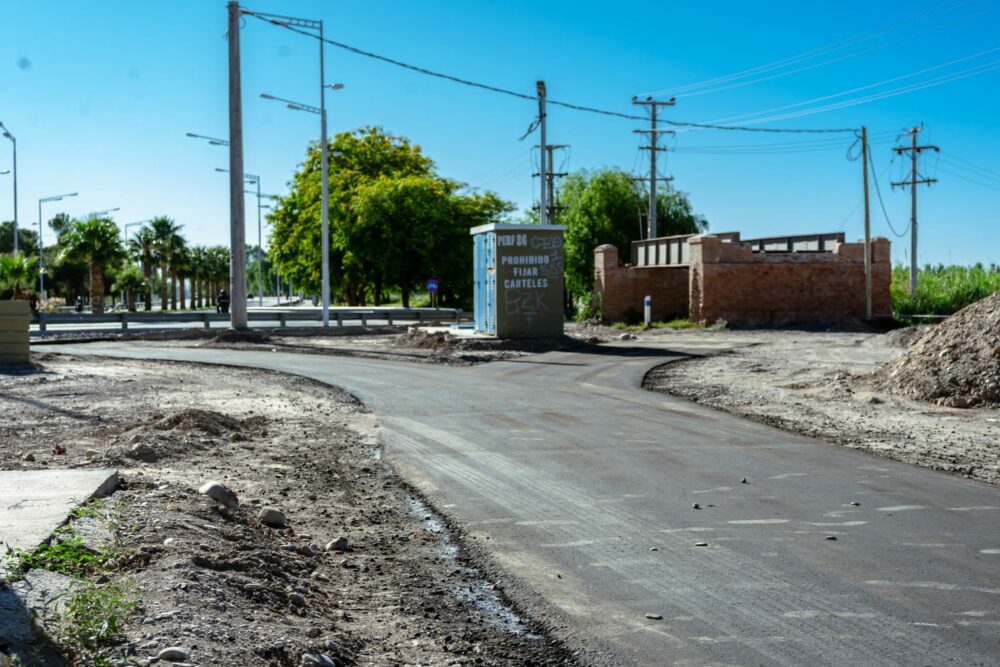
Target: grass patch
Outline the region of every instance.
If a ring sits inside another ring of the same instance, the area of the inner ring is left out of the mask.
[[[111,659],[104,654],[108,648],[120,643],[128,617],[139,608],[140,604],[133,596],[130,587],[112,583],[101,585],[88,581],[74,587],[64,601],[64,621],[62,627],[62,638],[64,646],[73,652],[83,664],[101,667],[111,664]]]
[[[970,267],[951,265],[926,266],[918,270],[916,293],[911,296],[909,292],[909,268],[901,265],[893,267],[891,289],[893,312],[903,320],[910,315],[950,315],[967,306],[986,297],[1000,289],[1000,266],[994,265],[988,267],[979,264]]]
[[[17,570],[23,573],[31,569],[41,569],[77,578],[102,570],[105,557],[104,553],[95,553],[87,547],[82,538],[70,535],[63,541],[51,544],[44,544],[29,550],[16,550],[12,554]]]
[[[666,322],[658,321],[653,322],[649,325],[641,324],[632,325],[621,322],[615,323],[611,325],[613,329],[622,331],[633,332],[639,332],[654,329],[662,329],[681,330],[701,328],[714,328],[715,324],[706,326],[685,318],[678,318]]]

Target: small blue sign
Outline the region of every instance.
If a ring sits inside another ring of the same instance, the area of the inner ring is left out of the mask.
[[[438,280],[431,278],[426,283],[426,287],[429,292],[436,292],[438,289]]]

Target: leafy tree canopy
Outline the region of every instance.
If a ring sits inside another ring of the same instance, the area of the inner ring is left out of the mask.
[[[627,173],[617,169],[602,169],[593,171],[580,170],[567,177],[560,188],[560,204],[564,207],[556,222],[566,226],[565,250],[566,254],[566,284],[569,294],[577,296],[587,294],[593,289],[593,254],[596,247],[603,244],[613,244],[627,258],[632,241],[641,239],[648,205],[648,193]],[[657,227],[659,236],[686,234],[704,232],[708,227],[707,220],[694,212],[686,194],[676,190],[668,189],[657,196]]]

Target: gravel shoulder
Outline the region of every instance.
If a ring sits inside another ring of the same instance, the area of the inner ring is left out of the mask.
[[[575,664],[575,658],[538,623],[517,612],[504,597],[494,569],[381,461],[378,421],[353,396],[318,382],[264,371],[182,364],[82,358],[47,353],[36,356],[38,368],[28,373],[0,373],[0,470],[90,466],[118,468],[124,484],[97,511],[110,537],[88,577],[98,587],[119,587],[139,603],[118,638],[94,649],[63,642],[68,664],[149,665],[168,647],[182,648],[185,663],[225,666],[331,664],[338,665],[453,664],[522,665]],[[238,495],[239,504],[229,507],[198,491],[214,479]],[[284,526],[267,526],[258,518],[264,507],[278,508],[285,516]]]
[[[647,389],[671,394],[737,415],[833,443],[995,484],[1000,483],[1000,410],[993,408],[959,409],[918,401],[876,388],[873,372],[900,356],[909,341],[904,333],[883,334],[786,331],[748,331],[719,333],[743,346],[726,354],[671,363],[652,370],[643,381]]]

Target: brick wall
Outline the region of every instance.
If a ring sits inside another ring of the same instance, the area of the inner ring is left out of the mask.
[[[837,244],[832,253],[797,253],[781,254],[753,253],[747,248],[734,244],[727,244],[710,234],[690,239],[690,319],[698,321],[714,321],[723,319],[732,324],[747,325],[782,325],[798,323],[830,323],[855,318],[864,319],[864,243]],[[892,316],[890,285],[891,279],[890,242],[882,237],[872,241],[872,313],[875,318]]]
[[[688,266],[653,267],[622,267],[617,247],[605,244],[595,249],[595,284],[594,293],[602,299],[604,322],[622,322],[630,308],[642,317],[644,296],[652,296],[652,317],[654,321],[663,321],[678,317],[687,317],[689,280]]]

